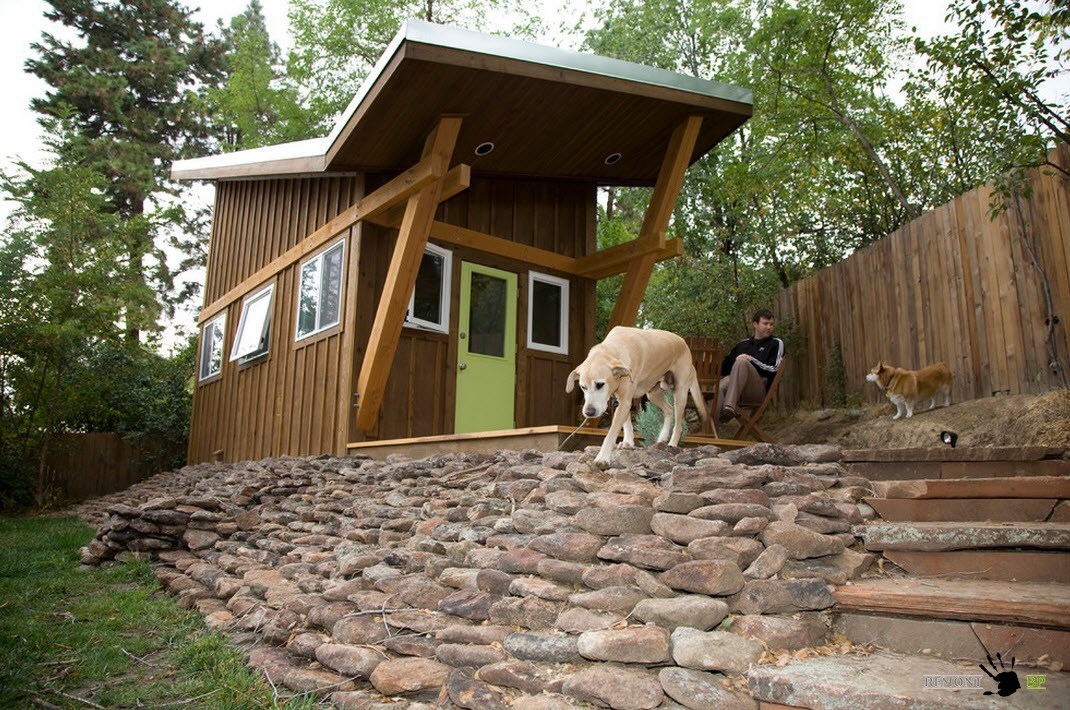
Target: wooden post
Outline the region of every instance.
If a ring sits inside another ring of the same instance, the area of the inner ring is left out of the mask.
[[[656,258],[653,253],[648,253],[634,260],[626,273],[623,283],[612,313],[609,324],[610,329],[618,325],[630,326],[634,324],[638,309],[644,296]]]
[[[619,325],[630,326],[634,324],[638,309],[646,290],[653,267],[657,260],[654,251],[665,247],[667,226],[695,146],[702,121],[701,116],[690,116],[675,129],[668,145],[637,241],[646,246],[643,254],[632,261],[627,271],[610,320],[610,328]]]
[[[406,310],[439,201],[443,182],[441,176],[446,174],[462,121],[459,117],[442,117],[426,141],[422,159],[432,159],[438,179],[409,197],[399,231],[357,382],[357,427],[367,432],[375,425],[385,391],[386,380],[392,365]]]

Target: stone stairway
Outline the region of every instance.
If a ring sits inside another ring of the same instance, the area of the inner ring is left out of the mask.
[[[878,649],[872,656],[843,659],[811,659],[779,668],[768,665],[751,674],[751,690],[760,701],[788,707],[824,708],[851,705],[858,707],[996,707],[1008,702],[997,695],[983,696],[983,690],[996,691],[996,682],[977,667],[1000,652],[1008,670],[1013,656],[1021,689],[1013,694],[1014,707],[1070,707],[1070,674],[1058,672],[1070,662],[1070,462],[1054,449],[995,449],[948,451],[843,452],[848,472],[870,478],[877,495],[864,499],[881,518],[852,528],[868,552],[880,554],[875,568],[881,575],[846,582],[834,590],[833,631],[853,643]],[[1005,670],[997,659],[993,676]]]

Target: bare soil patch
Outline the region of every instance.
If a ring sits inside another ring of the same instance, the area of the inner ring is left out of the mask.
[[[818,443],[836,444],[849,449],[887,449],[943,446],[939,436],[943,430],[958,433],[957,447],[1050,446],[1070,446],[1070,389],[1058,389],[1039,395],[1012,395],[991,397],[957,403],[945,408],[917,412],[909,419],[891,420],[896,410],[892,404],[870,405],[855,409],[798,410],[791,413],[767,412],[763,426],[778,443],[791,444]],[[723,435],[732,436],[733,431],[730,427]]]

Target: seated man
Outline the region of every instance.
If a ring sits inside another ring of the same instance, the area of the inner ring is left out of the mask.
[[[722,362],[716,421],[726,421],[734,417],[735,409],[739,403],[756,406],[760,405],[781,363],[784,353],[784,342],[772,336],[775,323],[774,314],[765,308],[754,313],[752,324],[753,336],[737,343]]]

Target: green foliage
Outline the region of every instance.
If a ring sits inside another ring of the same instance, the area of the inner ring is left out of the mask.
[[[151,291],[128,279],[128,221],[108,209],[107,180],[85,156],[84,144],[70,139],[69,121],[48,122],[54,131],[47,141],[53,157],[44,169],[21,163],[19,173],[0,176],[0,189],[17,203],[0,246],[0,335],[0,499],[0,505],[27,504],[41,452],[52,434],[71,431],[112,431],[153,434],[180,448],[188,427],[189,398],[186,385],[193,372],[192,344],[176,357],[164,358],[129,338],[119,324],[132,303],[153,301]]]
[[[1041,86],[1065,72],[1065,61],[1070,52],[1070,6],[1052,1],[1029,3],[1018,0],[957,0],[950,5],[949,17],[959,28],[954,34],[914,42],[915,51],[925,62],[924,70],[914,71],[906,87],[914,113],[918,153],[927,164],[936,205],[978,184],[989,181],[996,184],[999,208],[1011,189],[1021,189],[1026,168],[1048,164],[1047,154],[1055,142],[1070,142],[1070,123],[1065,106],[1042,99]]]
[[[520,12],[519,1],[511,0],[316,0],[291,0],[289,14],[293,45],[287,60],[287,76],[292,85],[299,88],[304,111],[303,122],[311,136],[327,134],[333,126],[333,122],[349,103],[404,21],[411,18],[463,28],[484,29],[492,11],[497,16],[515,15],[517,21],[510,34],[522,36],[536,30],[541,23],[529,12]]]
[[[226,48],[223,64],[224,80],[221,85],[206,89],[207,114],[213,122],[212,132],[220,137],[224,150],[249,149],[309,137],[312,128],[305,124],[296,89],[283,75],[280,51],[268,34],[260,0],[251,0],[246,10],[233,18],[228,27],[221,27],[222,42]]]
[[[165,226],[184,223],[183,201],[169,199],[178,189],[167,180],[172,160],[206,150],[209,138],[203,103],[196,94],[205,85],[218,81],[222,46],[204,37],[202,29],[175,0],[146,0],[136,3],[101,2],[97,0],[52,0],[45,17],[64,26],[77,40],[69,41],[47,32],[30,48],[37,54],[26,62],[27,71],[44,80],[52,90],[30,103],[47,129],[54,118],[65,117],[71,126],[67,141],[76,144],[85,166],[105,175],[106,209],[122,218],[126,255],[124,278],[131,285],[124,293],[124,315],[130,339],[136,339],[142,329],[154,330],[161,314],[160,302],[170,307],[167,297],[173,286],[173,276],[160,246]]]
[[[661,409],[651,402],[647,402],[644,408],[640,408],[634,422],[634,427],[637,437],[641,437],[643,447],[649,448],[655,444],[664,422],[664,414]],[[664,391],[665,398],[671,408],[674,401],[674,391]],[[681,422],[683,429],[680,441],[683,442],[689,432],[686,419]]]
[[[894,231],[914,215],[937,206],[1017,165],[1038,163],[1053,139],[1066,140],[1066,115],[1061,106],[1041,101],[1039,87],[1059,73],[1067,50],[1069,12],[1053,1],[1031,6],[1017,0],[955,0],[950,14],[964,32],[927,42],[911,42],[898,0],[804,0],[800,1],[708,0],[680,3],[611,0],[594,12],[599,24],[587,34],[587,50],[752,89],[754,106],[752,119],[689,169],[669,231],[685,240],[686,258],[656,268],[640,311],[639,322],[684,333],[743,334],[752,308],[772,303],[778,290]],[[599,315],[610,310],[616,287],[599,285]],[[919,56],[929,61],[926,70],[907,72]],[[888,87],[906,83],[901,96],[888,94]]]
[[[148,562],[135,562],[105,568],[81,569],[77,549],[91,539],[94,531],[76,518],[0,518],[0,596],[4,601],[4,613],[0,615],[0,706],[8,708],[56,704],[66,707],[86,707],[67,704],[73,695],[102,707],[280,708],[315,708],[314,700],[299,696],[292,700],[275,699],[273,690],[245,667],[242,654],[217,633],[207,633],[195,611],[178,609],[172,597],[162,594]]]

